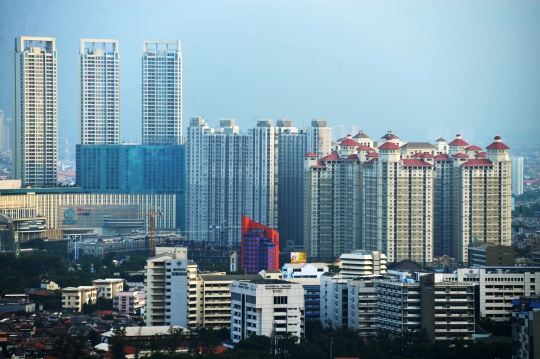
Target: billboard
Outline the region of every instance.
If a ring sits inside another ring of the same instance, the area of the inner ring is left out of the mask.
[[[306,263],[307,261],[307,256],[306,252],[291,252],[291,263],[295,264],[296,263]]]

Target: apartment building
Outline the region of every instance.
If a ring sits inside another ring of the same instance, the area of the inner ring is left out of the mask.
[[[370,336],[375,334],[375,289],[373,285],[372,278],[355,279],[345,276],[340,273],[326,273],[321,277],[320,292],[320,320],[323,326],[336,328],[341,327],[349,328],[358,331],[363,336]]]
[[[61,289],[62,295],[62,309],[71,309],[76,312],[82,312],[84,304],[95,304],[97,300],[98,296],[98,288],[95,286],[81,286],[77,287],[67,287]]]
[[[288,247],[301,245],[299,237],[303,230],[294,219],[297,208],[303,208],[302,186],[303,170],[301,166],[302,155],[308,152],[311,146],[316,146],[323,152],[330,149],[330,129],[323,120],[313,121],[311,129],[299,130],[293,126],[291,120],[277,120],[275,126],[273,120],[259,120],[256,126],[243,134],[233,119],[221,120],[219,128],[210,128],[201,117],[190,118],[190,125],[188,129],[188,222],[188,236],[195,241],[201,241],[230,246],[239,244],[240,234],[240,217],[244,215],[279,231]],[[278,217],[281,208],[284,217]],[[279,200],[286,197],[286,201]]]
[[[512,359],[521,359],[540,358],[540,304],[537,297],[533,298],[522,297],[518,300],[512,313],[511,321],[512,329]]]
[[[107,278],[105,279],[98,279],[92,281],[93,286],[98,287],[98,295],[97,293],[98,298],[113,299],[117,293],[123,291],[125,279],[119,278]]]
[[[188,306],[189,299],[192,294],[189,290],[192,283],[196,281],[197,277],[197,267],[196,263],[187,259],[187,248],[173,247],[157,247],[155,256],[147,260],[146,271],[147,269],[145,287],[147,305],[145,315],[145,322],[147,326],[162,326],[179,325],[185,328],[188,327],[188,315],[196,314],[196,309]]]
[[[389,262],[401,261],[405,259],[411,259],[420,263],[428,263],[432,261],[433,255],[433,232],[434,214],[433,210],[434,186],[434,172],[433,155],[428,152],[414,158],[402,158],[400,148],[395,142],[400,140],[388,134],[386,142],[378,147],[378,157],[363,163],[363,182],[362,187],[363,193],[363,215],[362,224],[363,242],[362,249],[383,251]]]
[[[455,169],[454,186],[454,241],[454,253],[458,261],[468,262],[468,246],[476,241],[505,246],[511,245],[511,164],[508,152],[509,147],[503,143],[500,136],[495,136],[493,143],[486,147],[487,153],[483,159],[481,152],[476,154],[474,159],[470,154],[463,153],[458,149],[464,146],[455,146],[458,152],[453,155],[453,165]],[[450,143],[450,151],[453,151],[452,143]]]
[[[11,129],[12,147],[12,171],[14,179],[20,179],[25,186],[57,185],[58,133],[58,106],[57,83],[57,51],[55,45],[55,38],[20,36],[15,39],[13,90],[13,117]]]
[[[223,272],[217,272],[215,273],[200,273],[195,282],[190,282],[189,302],[190,310],[188,327],[193,328],[200,327],[217,329],[231,326],[231,294],[230,287],[233,281],[244,282],[263,279],[259,274],[239,275],[227,275]]]
[[[132,314],[138,314],[141,308],[144,308],[145,304],[145,293],[136,291],[120,291],[122,292],[117,292],[113,299],[113,308],[118,311],[129,315]]]
[[[245,283],[234,280],[231,286],[231,340],[235,343],[252,335],[261,335],[270,336],[274,333],[278,335],[289,333],[299,339],[304,333],[304,313],[305,307],[304,290],[301,284],[273,279],[254,280],[249,283]]]
[[[111,145],[120,143],[120,60],[118,40],[102,39],[80,39],[80,119],[79,124],[80,132],[79,143],[83,145]]]
[[[463,282],[435,282],[433,274],[421,276],[418,281],[410,279],[374,279],[376,305],[375,303],[375,319],[377,330],[384,329],[399,333],[403,333],[409,331],[418,332],[425,328],[428,334],[432,340],[451,340],[458,338],[465,340],[473,340],[474,328],[474,299],[475,295],[473,283]]]
[[[182,136],[182,58],[180,41],[143,41],[142,68],[142,145],[183,145]]]
[[[468,268],[457,268],[456,273],[436,273],[435,278],[436,282],[443,281],[474,283],[477,287],[476,292],[476,314],[481,317],[486,317],[496,321],[507,321],[511,318],[512,301],[522,296],[540,295],[540,268],[536,267],[494,266],[496,267]]]
[[[345,277],[377,276],[386,274],[386,256],[380,252],[376,251],[367,251],[357,250],[351,253],[345,253],[340,256],[341,268],[340,273]]]
[[[360,145],[348,135],[347,139],[338,144],[335,152],[320,158],[314,153],[309,153],[304,156],[305,183],[304,190],[304,248],[309,258],[314,261],[333,261],[343,253],[353,251],[361,247],[361,180],[360,163],[357,149]]]
[[[512,165],[512,195],[517,196],[523,194],[523,183],[524,161],[523,157],[511,156],[510,158]]]

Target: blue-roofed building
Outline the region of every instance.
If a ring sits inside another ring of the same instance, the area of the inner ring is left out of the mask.
[[[181,231],[185,230],[186,164],[186,147],[177,145],[76,145],[76,161],[77,165],[76,178],[77,185],[83,188],[84,193],[137,194],[176,194],[177,226]]]

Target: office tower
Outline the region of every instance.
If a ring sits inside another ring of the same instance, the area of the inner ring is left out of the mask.
[[[350,252],[361,248],[361,177],[360,162],[357,149],[360,145],[349,135],[347,139],[337,145],[337,151],[319,159],[315,153],[309,153],[304,156],[305,170],[304,205],[304,247],[310,260],[333,261],[343,253]]]
[[[176,208],[165,208],[164,204],[155,210],[167,211],[169,214],[176,213],[176,225],[183,233],[186,228],[186,208],[185,204],[186,194],[186,146],[169,146],[163,145],[159,146],[131,145],[76,145],[76,163],[78,171],[76,173],[76,183],[89,193],[126,194],[176,194]]]
[[[524,167],[523,162],[523,157],[517,157],[513,156],[515,157],[511,157],[512,167],[512,195],[517,196],[523,194],[523,171]]]
[[[511,197],[512,173],[511,163],[508,152],[509,147],[502,143],[501,136],[496,136],[493,143],[486,147],[487,154],[480,152],[473,156],[457,151],[453,156],[453,165],[455,170],[454,179],[454,209],[453,213],[454,221],[454,254],[459,261],[468,262],[468,247],[471,243],[480,242],[485,242],[493,244],[507,246],[511,245]],[[450,150],[452,153],[452,143],[450,143]]]
[[[394,135],[388,134],[385,143],[378,147],[378,158],[370,160],[363,164],[363,248],[369,250],[381,250],[388,258],[388,263],[408,259],[421,263],[431,262],[433,257],[433,226],[434,220],[433,203],[434,169],[433,161],[435,157],[430,153],[422,153],[411,158],[401,154],[400,148],[395,142],[400,140]]]
[[[187,215],[188,237],[193,240],[218,245],[239,246],[241,241],[241,215],[251,216],[252,174],[251,150],[252,149],[250,136],[240,133],[239,127],[234,125],[234,119],[221,120],[221,127],[217,129],[210,128],[201,117],[190,118],[190,126],[188,130],[188,196]]]
[[[180,41],[143,41],[142,72],[142,145],[179,145],[183,143],[182,138],[182,59]]]
[[[188,326],[188,315],[190,312],[188,305],[189,292],[190,284],[196,282],[197,278],[197,267],[196,263],[187,259],[187,248],[173,247],[157,247],[155,256],[147,259],[145,288],[146,294],[146,303],[145,322],[146,326],[174,326],[178,325],[187,328]]]
[[[80,134],[79,143],[85,145],[108,145],[120,143],[120,58],[118,46],[118,40],[94,39],[81,39],[80,44]]]
[[[279,259],[280,237],[278,232],[267,226],[252,220],[246,216],[242,216],[242,248],[241,246],[242,256],[241,268],[248,273],[257,273],[263,270],[279,270]]]
[[[23,185],[31,186],[56,185],[57,181],[56,164],[57,166],[58,150],[57,145],[58,141],[57,126],[58,121],[57,104],[57,54],[54,38],[32,37],[22,36],[16,38],[14,58],[14,101],[12,131],[12,151],[13,175],[14,179],[20,179]]]

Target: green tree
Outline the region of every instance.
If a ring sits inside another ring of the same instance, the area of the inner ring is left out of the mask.
[[[127,343],[126,338],[126,332],[125,328],[118,328],[113,331],[113,335],[109,339],[109,344],[111,352],[111,359],[126,359],[125,351],[125,347]]]

